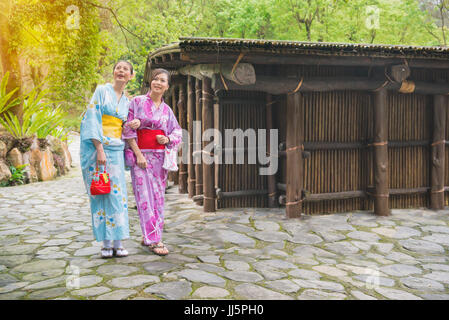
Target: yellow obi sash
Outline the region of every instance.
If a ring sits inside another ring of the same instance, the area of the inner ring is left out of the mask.
[[[102,118],[102,124],[103,134],[104,136],[109,137],[121,139],[122,131],[122,125],[123,121],[120,119],[113,116],[107,115],[103,115]]]

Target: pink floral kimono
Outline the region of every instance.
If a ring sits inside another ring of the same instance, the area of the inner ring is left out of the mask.
[[[146,245],[160,242],[161,240],[164,223],[164,199],[167,174],[167,170],[163,168],[164,158],[165,154],[164,149],[140,149],[147,161],[147,168],[143,169],[138,167],[134,153],[126,142],[125,151],[125,164],[130,167],[131,172],[132,184],[137,206],[144,241]],[[171,141],[164,147],[177,149],[182,140],[182,130],[177,121],[171,108],[163,101],[157,109],[155,106],[149,94],[135,97],[130,104],[127,122],[138,118],[141,122],[140,129],[162,130]],[[123,131],[122,135],[122,139],[137,139],[137,131],[133,130],[126,126]]]

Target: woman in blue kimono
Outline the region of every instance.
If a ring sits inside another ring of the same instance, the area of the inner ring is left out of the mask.
[[[124,143],[121,139],[122,128],[128,116],[129,100],[123,93],[127,82],[134,77],[132,65],[126,61],[118,61],[114,67],[113,73],[114,79],[113,84],[98,85],[95,91],[81,123],[80,132],[80,159],[84,183],[89,196],[92,218],[93,233],[97,241],[103,241],[101,252],[102,258],[109,258],[113,256],[121,257],[129,255],[127,250],[123,248],[121,240],[129,238],[129,233],[127,199],[127,193],[124,164]],[[111,183],[111,193],[103,195],[90,195],[90,186],[94,175],[97,170],[101,173],[105,169],[109,176]],[[140,126],[140,120],[126,124],[134,129]]]

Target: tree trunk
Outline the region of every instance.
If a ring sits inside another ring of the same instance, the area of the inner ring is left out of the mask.
[[[3,75],[9,72],[9,80],[5,90],[9,92],[17,88],[19,88],[11,99],[14,99],[19,97],[21,89],[21,77],[19,63],[19,58],[17,50],[10,47],[13,29],[9,25],[8,17],[12,9],[13,4],[11,0],[7,0],[0,4],[0,46],[1,74]],[[21,104],[10,109],[10,111],[17,115],[21,119],[22,108]]]

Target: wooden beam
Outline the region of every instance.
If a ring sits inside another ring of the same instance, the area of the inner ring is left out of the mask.
[[[242,63],[249,63],[267,65],[308,65],[331,66],[383,66],[403,64],[405,58],[366,57],[368,56],[334,56],[330,54],[316,55],[309,55],[267,54],[252,52],[248,52],[241,60]],[[207,52],[184,52],[180,54],[180,60],[186,64],[213,63],[234,63],[238,58],[241,52],[228,52],[219,56],[215,53]],[[449,61],[444,59],[412,58],[407,58],[407,63],[410,68],[434,68],[438,69],[445,68],[449,68]]]
[[[182,129],[187,129],[187,125],[186,102],[186,82],[179,84],[179,94],[178,107],[179,123]],[[179,176],[178,180],[179,188],[179,193],[183,194],[188,192],[187,189],[187,164],[182,161],[179,165]],[[189,151],[182,148],[180,151],[180,155]]]
[[[196,183],[195,174],[195,167],[193,161],[193,122],[195,119],[195,96],[194,94],[195,80],[192,76],[188,76],[187,83],[187,123],[189,135],[189,159],[187,171],[188,171],[188,195],[191,199],[195,194],[195,181]]]
[[[376,215],[382,216],[386,216],[390,215],[389,202],[388,155],[387,145],[388,133],[387,92],[386,88],[383,88],[374,93],[374,105],[373,103],[374,129],[373,143],[374,151],[374,179],[375,193],[373,194],[374,198],[374,211]]]
[[[444,209],[444,185],[445,169],[445,143],[446,121],[446,113],[447,103],[446,96],[440,95],[434,96],[433,113],[433,142],[431,145],[431,187],[430,208],[434,210],[439,210]]]
[[[256,83],[251,85],[239,85],[233,82],[227,82],[225,87],[224,83],[218,75],[213,75],[212,80],[212,86],[215,91],[226,90],[237,90],[266,92],[275,95],[285,94],[295,92],[323,92],[344,90],[359,91],[374,91],[382,88],[391,91],[406,93],[427,94],[445,94],[449,93],[449,83],[443,83],[419,81],[415,81],[404,83],[396,82],[385,79],[374,79],[363,77],[323,77],[301,78],[292,78],[273,76],[257,76]]]
[[[201,101],[202,93],[202,84],[199,79],[195,79],[195,119],[198,123],[202,123],[202,99]],[[203,195],[203,171],[201,161],[195,161],[195,177],[196,181],[195,186],[195,195]],[[195,134],[196,141],[193,142],[197,145],[197,149],[200,150],[202,149],[201,142],[202,128],[198,128],[199,130]],[[203,205],[203,198],[198,200],[198,204]],[[199,156],[201,160],[201,152]]]
[[[219,200],[223,199],[239,197],[256,196],[265,196],[268,194],[268,190],[264,189],[265,190],[242,190],[236,191],[224,192],[219,189],[218,188],[216,192],[217,198]]]
[[[286,131],[287,173],[286,210],[286,214],[287,218],[296,218],[301,216],[302,208],[302,199],[304,167],[302,154],[303,148],[303,121],[302,106],[300,94],[296,93],[287,96],[287,115]]]
[[[215,212],[215,195],[214,172],[214,164],[209,164],[202,160],[203,166],[203,180],[204,208],[203,206],[204,212]],[[213,127],[214,118],[213,113],[213,100],[214,94],[211,88],[211,80],[208,78],[204,78],[202,82],[202,118],[203,132],[208,129]],[[203,142],[203,149],[210,143],[208,142]]]

